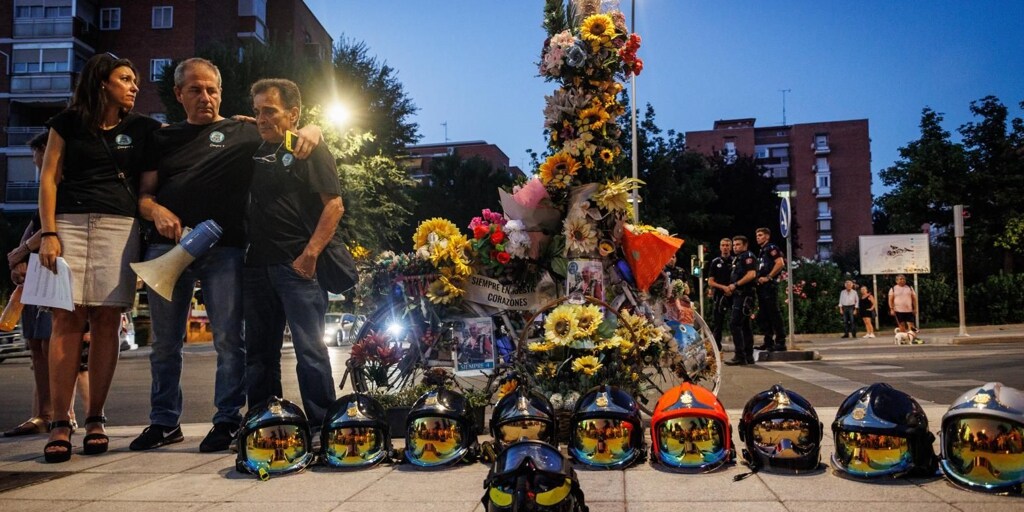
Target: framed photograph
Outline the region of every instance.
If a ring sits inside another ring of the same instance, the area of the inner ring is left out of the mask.
[[[479,317],[477,318],[461,318],[449,320],[453,328],[455,352],[455,371],[457,375],[467,376],[478,375],[482,372],[489,375],[495,368],[495,345],[493,320],[489,317]]]
[[[604,286],[603,266],[601,260],[571,260],[567,265],[566,289],[567,295],[581,301],[586,296],[604,300]]]

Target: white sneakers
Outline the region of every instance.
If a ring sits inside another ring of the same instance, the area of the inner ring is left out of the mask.
[[[868,333],[861,337],[866,339],[869,338],[875,338],[875,334],[871,333]]]

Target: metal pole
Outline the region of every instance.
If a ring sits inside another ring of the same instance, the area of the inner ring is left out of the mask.
[[[966,330],[966,321],[963,271],[962,239],[964,234],[964,224],[963,205],[954,205],[954,229],[956,253],[956,263],[958,287],[959,336],[969,336]]]
[[[704,256],[705,248],[703,244],[698,246],[698,263],[701,273],[698,280],[699,286],[699,308],[702,319],[704,315],[704,302],[705,298],[704,287],[704,282],[707,277],[703,274],[705,257]]]
[[[878,331],[880,326],[880,313],[878,297],[877,286],[877,275],[872,275],[872,286],[873,290],[872,292],[875,299],[875,305],[876,303],[875,312],[875,316],[874,320],[875,326],[875,330]]]
[[[788,315],[789,333],[789,345],[795,348],[795,322],[793,284],[794,277],[792,263],[792,232],[790,232],[786,238],[787,265],[787,273],[788,277],[787,282]]]
[[[914,273],[913,276],[914,288],[914,292],[917,297],[917,306],[914,311],[915,315],[915,327],[920,330],[921,327],[920,322],[919,315],[921,296],[919,292],[918,279],[918,274]]]
[[[636,86],[636,78],[635,74],[631,74],[631,92],[630,96],[631,110],[631,139],[632,179],[638,179],[638,152],[637,129]],[[633,224],[639,224],[639,206],[637,190],[634,186],[631,193],[631,197],[633,209]],[[635,0],[631,1],[631,33],[635,33]]]

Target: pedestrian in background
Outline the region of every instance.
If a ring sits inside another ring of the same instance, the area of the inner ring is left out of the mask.
[[[864,323],[867,334],[864,335],[864,338],[875,338],[873,322],[877,312],[877,306],[875,298],[869,291],[867,286],[861,286],[858,308],[858,314]]]
[[[855,319],[859,301],[858,293],[854,288],[854,282],[851,280],[846,280],[844,284],[844,289],[840,292],[839,297],[838,308],[842,316],[844,325],[844,333],[842,338],[852,338],[856,337],[856,323]]]

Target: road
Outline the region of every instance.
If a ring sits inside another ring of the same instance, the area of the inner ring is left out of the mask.
[[[778,383],[800,393],[818,407],[835,407],[852,391],[864,385],[876,382],[886,382],[909,393],[921,401],[947,405],[969,388],[990,381],[997,381],[1024,390],[1024,343],[1000,343],[987,345],[945,345],[846,347],[817,348],[823,357],[821,361],[760,363],[749,367],[726,367],[720,397],[727,409],[740,409],[752,395]],[[147,349],[122,353],[106,411],[112,425],[148,425],[150,377]],[[186,347],[182,385],[186,397],[182,423],[207,423],[213,414],[212,395],[216,356],[209,343]],[[6,429],[28,418],[32,389],[32,376],[27,359],[10,359],[0,364],[0,428]],[[287,349],[282,361],[285,396],[295,401],[299,401],[294,354]],[[340,382],[348,354],[348,348],[329,348],[336,382]],[[78,403],[79,417],[85,417]],[[832,418],[823,418],[826,424]]]

